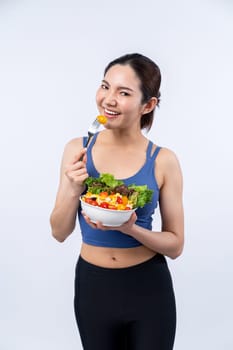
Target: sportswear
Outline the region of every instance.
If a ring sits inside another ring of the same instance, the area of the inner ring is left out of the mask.
[[[155,160],[161,148],[157,146],[153,154],[151,154],[153,143],[149,139],[146,154],[146,160],[144,164],[135,175],[125,179],[120,179],[127,185],[135,184],[136,185],[147,185],[149,189],[154,190],[151,203],[147,203],[143,208],[139,208],[136,210],[137,218],[136,224],[150,230],[152,229],[152,216],[158,204],[159,194],[159,188],[154,174]],[[79,221],[83,242],[92,245],[104,247],[123,248],[128,248],[142,245],[139,241],[128,235],[116,230],[107,230],[105,231],[91,228],[85,221],[81,212],[81,206],[79,206],[78,213]],[[95,167],[92,155],[92,148],[95,143],[99,133],[97,132],[93,137],[87,149],[87,163],[86,165],[89,176],[95,177],[99,177],[99,173]],[[86,138],[82,139],[85,145]]]
[[[126,349],[143,350],[172,350],[175,338],[176,324],[176,304],[173,285],[170,271],[165,257],[157,253],[155,256],[141,263],[131,266],[123,268],[109,268],[97,266],[85,260],[80,256],[76,265],[75,278],[75,286],[74,307],[76,319],[82,343],[84,350],[122,350]]]

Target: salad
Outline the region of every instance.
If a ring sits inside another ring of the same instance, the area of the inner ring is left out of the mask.
[[[107,209],[118,210],[129,210],[144,206],[145,204],[150,202],[153,194],[153,190],[149,189],[146,185],[127,185],[121,180],[116,180],[112,174],[105,173],[96,178],[92,177],[88,177],[85,181],[87,188],[87,192],[82,196],[82,200],[89,204]]]

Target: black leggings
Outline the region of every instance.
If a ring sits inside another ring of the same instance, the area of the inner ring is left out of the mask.
[[[166,259],[163,255],[157,254],[148,261],[126,268],[107,268],[96,266],[86,261],[80,256],[76,268],[74,305],[76,318],[79,331],[84,350],[172,350],[174,342],[176,326],[176,310],[174,292],[170,272],[167,265]]]

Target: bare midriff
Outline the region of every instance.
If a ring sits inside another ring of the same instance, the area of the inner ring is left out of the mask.
[[[103,267],[112,268],[121,268],[128,267],[139,264],[153,257],[157,253],[144,246],[135,247],[131,248],[119,248],[99,247],[83,243],[82,242],[81,250],[80,254],[83,259],[95,265]]]

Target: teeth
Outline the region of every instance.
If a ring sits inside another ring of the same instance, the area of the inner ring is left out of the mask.
[[[115,112],[105,109],[105,112],[112,115],[117,115],[120,113]]]

